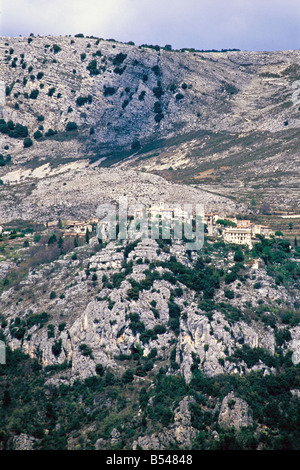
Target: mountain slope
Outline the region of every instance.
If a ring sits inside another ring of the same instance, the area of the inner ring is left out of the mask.
[[[106,157],[102,165],[109,166],[136,154],[123,164],[151,172],[158,172],[169,179],[194,184],[206,184],[208,189],[249,202],[258,188],[258,201],[271,203],[275,208],[292,209],[297,206],[299,195],[299,145],[298,141],[299,111],[293,100],[292,84],[300,77],[300,51],[264,52],[249,52],[235,51],[216,53],[159,50],[92,38],[48,37],[1,38],[1,80],[5,83],[7,96],[2,114],[6,124],[9,120],[27,127],[34,146],[23,149],[23,138],[12,138],[3,133],[3,146],[9,145],[9,149],[1,151],[5,158],[8,153],[13,157],[10,165],[25,164],[36,165],[49,162],[53,165],[70,160],[85,158],[99,159]],[[75,123],[78,129],[73,129],[66,131],[67,123]],[[9,168],[1,168],[0,178]],[[37,130],[41,133],[35,140],[33,136]],[[259,191],[260,186],[268,191]]]
[[[300,76],[300,51],[262,52],[223,51],[219,52],[175,51],[82,37],[32,37],[0,38],[1,84],[6,96],[0,119],[0,224],[5,229],[0,235],[0,339],[6,345],[6,364],[0,364],[0,449],[158,449],[300,449],[300,360],[299,235],[299,110],[293,100],[293,84]],[[186,250],[185,240],[143,239],[98,242],[93,221],[100,203],[118,205],[119,198],[126,196],[131,203],[203,204],[206,212],[217,211],[219,217],[237,216],[269,224],[277,235],[259,238],[252,248],[225,243],[219,229],[210,237],[206,232],[202,250]],[[90,220],[91,232],[78,235],[69,228],[75,223]]]

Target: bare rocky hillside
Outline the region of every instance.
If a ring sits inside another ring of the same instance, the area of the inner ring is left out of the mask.
[[[299,202],[299,110],[293,99],[293,84],[300,76],[300,51],[252,52],[235,51],[207,53],[192,51],[171,51],[150,47],[142,47],[94,38],[72,37],[21,37],[17,38],[1,38],[1,76],[6,92],[5,105],[2,109],[1,149],[4,159],[11,154],[11,162],[0,168],[0,178],[16,166],[25,165],[35,168],[46,163],[53,165],[89,158],[103,166],[119,165],[132,167],[142,171],[158,173],[170,180],[194,185],[248,203],[255,197],[258,203],[268,202],[274,208],[295,210]],[[15,127],[18,123],[26,127],[33,145],[23,143],[26,129]]]

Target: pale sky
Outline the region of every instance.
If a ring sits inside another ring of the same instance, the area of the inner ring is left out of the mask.
[[[178,49],[186,47],[198,49],[211,49],[234,48],[257,51],[300,49],[300,0],[122,0],[0,0],[0,36],[27,36],[31,33],[42,35],[73,35],[77,33],[125,42],[134,41],[137,45],[148,44],[163,46],[169,44]]]

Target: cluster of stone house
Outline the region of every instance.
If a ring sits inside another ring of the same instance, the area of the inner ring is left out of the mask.
[[[249,220],[240,220],[235,217],[231,218],[226,216],[225,220],[226,221],[232,224],[228,225],[221,223],[224,219],[222,219],[217,212],[205,214],[204,219],[204,223],[206,224],[209,237],[210,236],[222,236],[225,242],[235,244],[246,245],[250,248],[252,248],[255,242],[259,241],[257,236],[260,235],[264,236],[265,238],[269,238],[275,234],[270,227],[253,223]]]
[[[208,236],[214,236],[223,238],[225,242],[242,245],[247,245],[250,249],[259,240],[257,236],[260,235],[269,238],[275,234],[268,226],[256,224],[248,220],[240,220],[235,217],[224,217],[216,212],[211,212],[202,214],[204,223],[206,227]],[[170,224],[170,229],[174,228],[175,221],[186,221],[192,222],[195,215],[179,205],[172,207],[166,207],[162,201],[158,204],[155,204],[150,207],[146,207],[142,205],[133,206],[128,213],[128,220],[133,219],[137,221],[147,218],[150,222],[164,220]],[[106,219],[102,221],[96,218],[84,222],[76,220],[68,220],[63,223],[64,236],[85,236],[87,231],[92,232],[94,227],[97,226],[97,237],[103,241],[108,241],[112,236],[112,223]],[[58,226],[58,222],[54,221],[47,224],[48,229]],[[3,232],[3,228],[0,225],[0,236]]]
[[[160,201],[159,204],[152,204],[150,207],[143,204],[134,204],[128,208],[126,220],[126,228],[129,232],[139,226],[143,231],[143,228],[149,232],[150,238],[158,238],[159,236],[158,227],[164,226],[164,230],[175,230],[176,222],[179,222],[178,226],[178,235],[182,228],[180,223],[189,223],[192,227],[193,214],[191,208],[183,207],[179,204],[172,207],[166,207],[163,201]],[[113,225],[117,223],[121,224],[120,217],[117,220],[116,214],[112,214],[111,220],[107,217],[100,221],[97,228],[98,238],[106,241],[115,237],[115,233]],[[130,226],[133,219],[134,223]]]
[[[92,232],[94,226],[99,222],[99,218],[95,218],[87,221],[71,220],[64,220],[60,228],[64,229],[64,236],[85,236],[87,231]],[[47,223],[47,229],[56,228],[60,226],[59,221],[53,221]]]
[[[81,235],[82,236],[86,235],[87,231],[92,232],[93,228],[93,223],[97,223],[98,222],[86,221],[88,222],[76,221],[66,221],[64,229],[64,235],[71,236]]]
[[[240,220],[235,217],[224,217],[216,212],[202,214],[204,224],[206,225],[208,236],[215,236],[223,238],[225,242],[242,245],[247,245],[250,249],[259,240],[257,235],[261,235],[267,238],[275,234],[268,226],[256,224],[248,220]],[[169,225],[171,229],[174,229],[176,221],[192,222],[195,217],[195,213],[190,212],[186,208],[182,209],[180,205],[172,207],[166,207],[162,201],[161,203],[147,207],[143,205],[138,205],[131,207],[128,213],[129,220],[133,219],[137,222],[143,220],[152,223],[156,221],[166,221]],[[112,230],[112,225],[106,218],[98,224],[97,232],[98,238],[103,241],[111,239]]]

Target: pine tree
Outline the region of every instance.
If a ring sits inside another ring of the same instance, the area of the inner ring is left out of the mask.
[[[58,247],[60,248],[60,252],[62,255],[64,251],[63,248],[64,241],[62,237],[60,237],[58,241]]]
[[[87,227],[86,232],[86,243],[89,244],[90,236],[89,230]]]

